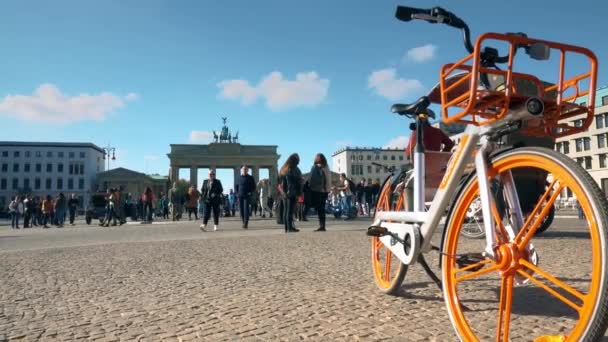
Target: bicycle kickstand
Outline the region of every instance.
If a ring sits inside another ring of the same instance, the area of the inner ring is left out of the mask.
[[[433,281],[439,288],[441,290],[443,289],[441,280],[437,277],[428,264],[425,259],[423,254],[419,254],[418,259],[418,261],[423,268],[426,273]]]

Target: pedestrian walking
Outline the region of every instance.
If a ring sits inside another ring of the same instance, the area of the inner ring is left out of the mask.
[[[234,189],[230,189],[230,191],[228,197],[229,204],[230,208],[231,216],[235,216],[236,212],[236,204],[237,200],[236,199],[236,195],[233,190]]]
[[[52,199],[50,195],[47,195],[45,199],[42,202],[41,206],[42,218],[42,222],[43,228],[51,228],[47,225],[51,219],[53,203],[52,204]]]
[[[204,232],[212,212],[213,213],[214,225],[214,231],[217,231],[219,223],[220,210],[223,194],[223,188],[220,180],[216,179],[216,174],[214,170],[210,170],[208,179],[204,181],[200,192],[201,196],[201,200],[205,203],[205,210],[203,218],[203,222],[199,227]]]
[[[70,225],[74,225],[75,218],[77,209],[79,204],[79,200],[76,198],[76,194],[72,193],[70,198],[68,201],[69,219]]]
[[[181,214],[181,201],[182,201],[181,197],[182,197],[178,189],[177,188],[177,184],[175,181],[172,188],[169,191],[169,196],[168,194],[169,202],[169,206],[171,210],[171,213],[172,221],[179,221]]]
[[[161,201],[160,199],[160,204],[162,212],[162,215],[163,219],[168,219],[169,217],[169,202],[166,194],[162,194]]]
[[[298,154],[295,153],[290,155],[280,170],[280,174],[282,177],[282,188],[285,198],[285,207],[284,211],[285,213],[283,221],[286,233],[295,232],[299,231],[294,225],[293,223],[297,199],[302,193],[302,175],[298,166],[300,159]]]
[[[56,201],[55,204],[55,211],[56,221],[57,227],[62,228],[64,225],[65,216],[66,214],[67,200],[64,194],[61,192],[58,196]]]
[[[154,208],[153,204],[155,200],[154,195],[150,187],[146,187],[146,188],[142,196],[142,200],[144,204],[144,214],[145,218],[143,222],[148,223],[152,223],[153,218],[153,214]]]
[[[310,178],[309,182],[311,193],[311,201],[313,206],[317,212],[319,221],[319,228],[315,231],[326,231],[326,204],[328,196],[331,190],[331,174],[328,167],[326,158],[322,153],[318,153],[315,157],[310,173]]]
[[[247,229],[250,215],[250,203],[252,195],[255,191],[255,181],[253,177],[248,174],[249,170],[248,165],[243,165],[241,171],[241,175],[239,179],[237,191],[239,202],[239,209],[242,222],[243,223],[242,228]]]
[[[193,213],[195,217],[195,220],[198,220],[198,208],[197,203],[199,199],[200,195],[200,192],[192,185],[189,189],[187,195],[186,208],[188,212],[188,216],[189,222],[192,218],[191,217]]]
[[[13,200],[9,204],[9,211],[11,218],[11,228],[14,229],[20,229],[19,225],[19,221],[21,214],[23,211],[23,204],[19,196],[15,196]]]
[[[23,216],[24,218],[23,227],[26,228],[31,228],[32,226],[32,219],[34,210],[34,206],[33,201],[31,197],[31,195],[27,194],[29,195],[26,195],[23,201],[24,212]]]

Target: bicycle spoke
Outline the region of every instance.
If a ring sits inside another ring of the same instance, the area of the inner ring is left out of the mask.
[[[513,289],[513,275],[509,275],[502,278],[501,284],[500,301],[499,308],[498,325],[497,330],[496,341],[500,341],[501,334],[504,329],[503,341],[509,341],[509,330],[511,310],[512,303]]]
[[[387,247],[386,251],[385,270],[385,280],[388,281],[390,280],[390,266],[392,253]]]
[[[577,298],[584,303],[586,296],[570,286],[561,281],[552,275],[533,264],[521,259],[520,264],[528,269],[550,281],[554,285],[569,293],[571,295]],[[551,288],[528,273],[522,270],[518,270],[518,273],[524,276],[537,285],[566,304],[571,307],[579,313],[582,308],[582,306],[575,303],[570,300],[555,290]]]
[[[515,239],[516,242],[519,241],[518,245],[520,249],[527,245],[544,219],[548,214],[556,200],[565,186],[561,185],[556,189],[552,191],[552,186],[558,181],[554,181],[544,194],[528,217],[522,228],[518,233]],[[546,200],[547,194],[551,194],[549,198]],[[539,209],[541,213],[538,213]]]
[[[495,239],[496,237],[496,242],[499,244],[508,242],[509,238],[509,236],[502,222],[502,220],[494,202],[492,202],[491,208],[494,219],[496,222],[496,227],[499,234],[496,234]],[[502,238],[503,241],[501,241],[501,236]]]
[[[499,269],[498,265],[494,264],[493,266],[487,267],[477,271],[472,272],[459,278],[455,278],[455,282],[458,283],[462,281],[474,278],[494,271]],[[454,274],[478,267],[492,261],[488,259],[475,264],[470,265],[463,268],[454,270]]]

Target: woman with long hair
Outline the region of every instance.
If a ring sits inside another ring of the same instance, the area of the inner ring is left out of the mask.
[[[282,187],[284,195],[285,206],[284,215],[284,220],[285,232],[298,232],[293,223],[295,209],[297,201],[297,197],[302,193],[302,174],[298,166],[300,159],[298,154],[296,153],[290,155],[280,170],[280,175],[282,178]]]
[[[326,158],[322,153],[318,153],[315,157],[310,173],[309,185],[311,192],[311,201],[318,214],[319,224],[319,228],[315,231],[326,231],[326,217],[325,208],[328,195],[331,190],[331,174],[328,167]]]

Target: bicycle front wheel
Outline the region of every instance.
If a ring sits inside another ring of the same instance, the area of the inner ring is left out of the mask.
[[[585,170],[564,155],[544,148],[527,147],[507,151],[493,157],[488,170],[491,181],[502,182],[508,173],[512,174],[516,185],[528,182],[545,190],[532,211],[524,217],[524,224],[512,239],[507,233],[507,227],[512,226],[511,215],[502,215],[513,211],[508,206],[499,210],[494,205],[492,210],[496,233],[493,258],[484,257],[480,252],[484,250],[485,240],[463,239],[461,233],[467,222],[467,216],[479,195],[477,176],[473,176],[464,186],[458,195],[447,222],[442,251],[442,268],[444,297],[452,324],[461,340],[469,341],[493,339],[499,341],[514,339],[545,341],[595,341],[603,336],[608,322],[607,247],[607,221],[608,203],[595,182]],[[551,231],[539,236],[534,236],[559,197],[570,195],[576,198],[584,212],[585,220],[563,219]],[[528,199],[523,191],[517,190],[520,203]],[[515,175],[532,176],[532,180],[519,178]],[[542,188],[547,181],[550,186]]]

